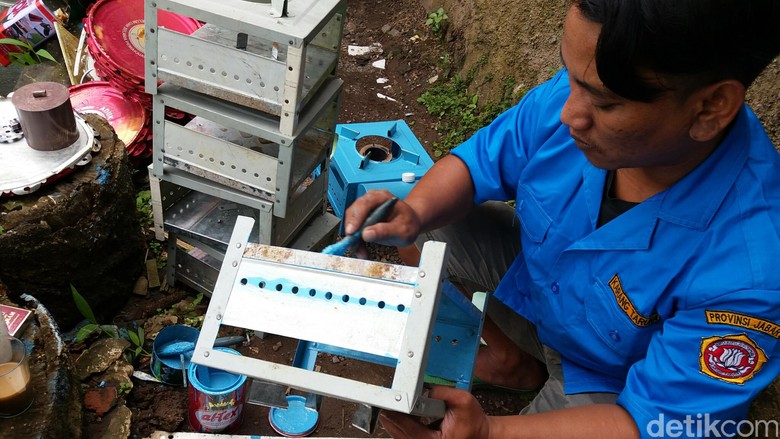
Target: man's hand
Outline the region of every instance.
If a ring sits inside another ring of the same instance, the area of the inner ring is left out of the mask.
[[[361,238],[367,242],[372,242],[392,246],[406,246],[412,244],[420,232],[420,221],[414,210],[402,200],[399,200],[385,221],[365,228],[362,232]],[[345,233],[349,235],[356,232],[371,212],[385,201],[394,196],[388,190],[371,190],[353,202],[344,215],[345,227]]]
[[[384,428],[390,433],[393,438],[426,439],[430,438],[453,439],[459,438],[470,439],[487,439],[489,435],[489,421],[475,397],[468,392],[458,389],[438,386],[432,389],[429,395],[431,398],[443,400],[447,407],[444,417],[437,431],[422,424],[412,416],[395,412],[382,412],[381,417]]]

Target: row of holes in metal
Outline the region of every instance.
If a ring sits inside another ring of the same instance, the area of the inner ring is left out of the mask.
[[[342,302],[349,303],[351,299],[347,293],[341,296]],[[308,295],[312,297],[316,297],[318,293],[316,289],[309,289]],[[326,292],[323,297],[327,300],[331,300],[334,296],[332,292]],[[275,284],[275,290],[281,292],[285,287],[280,283]],[[383,309],[387,306],[384,301],[380,301],[376,304],[378,308]],[[292,294],[298,294],[300,291],[299,287],[293,286],[291,289]],[[361,305],[365,305],[368,301],[364,298],[361,298],[356,301]],[[403,312],[405,308],[404,304],[399,304],[396,308],[399,312]],[[265,289],[266,285],[266,282],[260,281],[257,287]],[[240,280],[242,285],[247,285],[248,281],[245,277]]]

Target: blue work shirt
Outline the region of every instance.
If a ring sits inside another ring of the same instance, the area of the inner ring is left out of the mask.
[[[643,437],[658,437],[659,430],[674,437],[706,435],[696,426],[712,429],[712,420],[743,420],[753,397],[779,374],[780,364],[777,360],[780,316],[780,157],[753,112],[744,105],[727,137],[703,163],[669,189],[655,195],[601,227],[596,226],[607,172],[590,164],[559,119],[570,90],[566,70],[527,94],[524,99],[452,152],[467,164],[475,187],[474,203],[490,200],[514,200],[521,225],[522,252],[502,280],[494,295],[537,326],[540,341],[561,353],[566,393],[603,392],[619,393],[617,402],[632,415]],[[734,421],[723,431],[734,431]]]

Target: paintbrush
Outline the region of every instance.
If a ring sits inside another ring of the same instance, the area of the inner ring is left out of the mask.
[[[389,214],[398,200],[398,197],[392,197],[381,204],[369,214],[358,230],[358,231],[350,235],[348,235],[338,242],[326,247],[322,252],[323,254],[334,255],[344,255],[348,249],[357,243],[361,240],[361,233],[365,228],[383,221],[387,218]]]

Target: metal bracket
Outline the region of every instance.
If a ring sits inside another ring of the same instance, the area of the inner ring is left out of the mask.
[[[437,360],[452,363],[444,372],[446,378],[458,381],[458,387],[468,389],[482,323],[482,314],[453,288],[442,288],[447,256],[446,244],[428,241],[423,248],[420,267],[409,267],[342,257],[246,242],[255,221],[247,217],[239,217],[229,244],[192,359],[195,363],[308,392],[315,407],[320,395],[356,402],[373,410],[384,409],[425,416],[442,417],[445,409],[444,402],[423,397],[423,377],[430,359],[446,354]],[[222,324],[300,339],[293,365],[289,366],[256,358],[228,356],[212,347]],[[313,371],[318,352],[334,353],[395,368],[391,387],[385,387]],[[450,343],[446,343],[448,351],[433,347],[436,337],[447,340],[457,336],[457,349]],[[443,331],[434,328],[440,310],[446,312],[447,328]],[[359,425],[371,429],[372,415],[363,417]],[[454,350],[463,351],[462,355],[451,356]],[[259,396],[258,400],[273,399]]]

